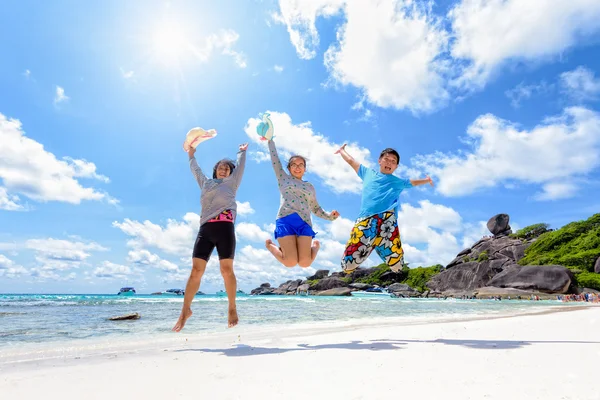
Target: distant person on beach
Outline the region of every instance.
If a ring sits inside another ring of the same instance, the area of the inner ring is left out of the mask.
[[[311,212],[321,218],[332,221],[339,217],[339,213],[334,210],[329,213],[323,210],[317,201],[315,189],[312,184],[302,179],[306,171],[306,158],[294,154],[287,163],[287,173],[284,169],[279,158],[274,141],[270,139],[268,143],[270,156],[281,196],[274,235],[280,246],[275,245],[271,239],[266,240],[266,247],[280,263],[287,267],[293,267],[297,265],[304,268],[309,267],[315,259],[321,245],[318,240],[312,240],[317,234],[312,228]]]
[[[236,241],[234,224],[237,210],[236,193],[240,185],[245,167],[247,144],[241,144],[237,156],[237,161],[235,165],[231,160],[223,159],[216,163],[213,169],[212,179],[206,177],[197,162],[194,155],[196,150],[192,147],[188,150],[190,168],[201,190],[200,201],[201,205],[200,228],[193,249],[192,268],[185,291],[184,300],[180,317],[172,330],[178,333],[183,328],[188,318],[192,315],[191,304],[198,290],[209,259],[216,246],[220,264],[220,270],[223,277],[229,303],[228,316],[228,326],[232,327],[238,324],[238,317],[236,307],[236,299],[237,283],[233,268]]]
[[[398,272],[404,263],[403,252],[397,221],[398,199],[401,192],[405,189],[425,184],[433,185],[432,179],[428,176],[424,179],[410,180],[397,177],[393,175],[399,164],[400,156],[396,150],[389,148],[384,149],[380,154],[378,162],[379,166],[378,170],[368,168],[358,162],[345,151],[346,143],[336,152],[340,154],[345,161],[354,169],[363,182],[361,205],[360,212],[352,231],[341,262],[343,271],[349,274],[359,267],[369,256],[374,249],[382,260],[390,267],[393,272]]]

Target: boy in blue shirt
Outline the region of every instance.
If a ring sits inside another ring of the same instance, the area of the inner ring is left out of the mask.
[[[412,180],[402,179],[392,175],[398,166],[400,157],[396,150],[387,148],[381,152],[378,163],[380,167],[378,171],[368,168],[354,160],[345,150],[346,143],[337,152],[357,173],[363,182],[361,205],[360,212],[348,242],[341,262],[343,271],[350,274],[366,260],[374,249],[384,262],[389,265],[393,272],[398,272],[404,263],[402,246],[397,221],[397,213],[399,206],[398,197],[404,189],[429,183],[433,187],[433,182],[429,176],[424,179]]]

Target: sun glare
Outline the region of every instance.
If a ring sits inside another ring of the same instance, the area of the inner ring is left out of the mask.
[[[153,31],[152,44],[152,51],[155,58],[162,63],[166,65],[171,65],[180,64],[192,51],[192,46],[187,35],[182,27],[175,23],[165,23],[159,26]]]

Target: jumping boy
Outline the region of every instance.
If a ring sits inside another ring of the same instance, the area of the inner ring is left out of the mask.
[[[424,179],[411,180],[398,178],[392,174],[397,169],[400,157],[396,150],[387,148],[381,152],[378,162],[379,170],[368,168],[358,162],[345,151],[345,143],[337,152],[357,173],[363,182],[361,205],[360,212],[352,231],[341,262],[343,271],[350,274],[366,260],[374,249],[383,261],[390,267],[393,272],[398,272],[404,263],[402,246],[397,222],[398,200],[399,195],[404,189],[429,183],[433,187],[433,182],[429,176]]]

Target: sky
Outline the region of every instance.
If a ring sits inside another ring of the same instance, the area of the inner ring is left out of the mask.
[[[191,251],[199,228],[200,190],[192,175],[182,144],[188,130],[196,126],[217,130],[217,137],[199,145],[195,157],[206,172],[221,158],[235,158],[239,144],[249,142],[247,166],[238,192],[237,247],[234,267],[240,289],[248,291],[267,281],[276,286],[290,279],[305,278],[321,268],[340,272],[340,260],[360,205],[361,181],[334,151],[346,142],[348,152],[367,167],[377,167],[378,154],[386,147],[396,148],[402,157],[397,176],[414,179],[430,175],[435,183],[405,190],[400,197],[399,223],[406,260],[411,267],[447,264],[462,250],[489,233],[485,223],[497,213],[508,213],[513,230],[543,221],[555,229],[573,221],[586,219],[600,210],[600,3],[596,0],[466,0],[430,2],[403,0],[155,1],[107,1],[100,2],[4,0],[0,15],[0,293],[114,293],[127,284],[144,293],[184,287],[191,268]],[[311,268],[287,268],[277,263],[263,245],[272,235],[280,200],[276,179],[255,129],[263,112],[270,112],[281,159],[300,153],[308,158],[306,179],[315,186],[319,203],[326,210],[338,210],[342,216],[332,223],[312,215],[322,248]],[[200,287],[207,294],[224,288],[215,251]],[[374,254],[363,266],[381,263]]]

